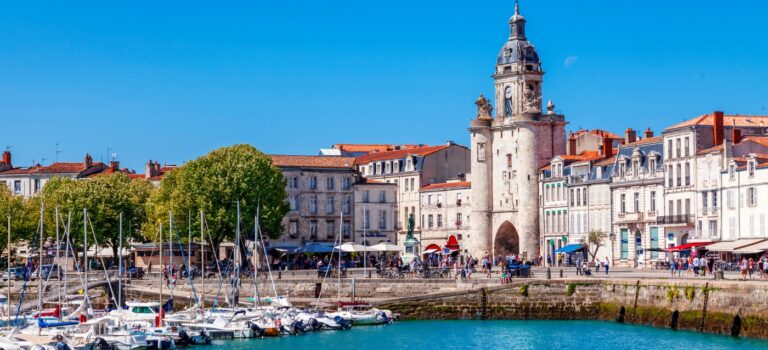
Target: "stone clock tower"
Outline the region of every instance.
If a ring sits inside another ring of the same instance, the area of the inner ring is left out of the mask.
[[[544,74],[538,55],[533,45],[527,41],[525,29],[526,21],[516,4],[514,15],[509,19],[510,31],[509,36],[498,55],[494,75],[495,101],[495,114],[488,100],[481,96],[476,103],[478,107],[478,115],[469,125],[472,153],[471,161],[472,205],[470,224],[472,229],[464,243],[466,251],[476,257],[487,253],[495,255],[521,254],[530,259],[539,254],[538,191],[538,170],[555,155],[564,154],[566,141],[564,116],[554,113],[554,105],[548,104],[548,113],[542,113],[542,78]]]

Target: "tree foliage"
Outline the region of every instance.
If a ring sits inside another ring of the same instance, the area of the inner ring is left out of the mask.
[[[586,242],[582,242],[588,244],[588,252],[592,259],[592,261],[595,261],[597,257],[597,253],[599,249],[603,246],[605,241],[607,237],[607,234],[603,232],[594,230],[589,232]]]
[[[11,234],[10,240],[12,245],[20,241],[29,239],[34,234],[36,227],[36,220],[30,214],[29,207],[22,197],[13,195],[8,188],[4,186],[0,186],[0,233],[0,252],[6,249],[8,242],[8,221],[10,218]]]
[[[60,231],[63,235],[63,228],[71,215],[70,239],[75,247],[81,247],[83,240],[83,209],[87,210],[88,218],[87,225],[89,246],[94,244],[94,233],[99,244],[111,247],[115,258],[120,242],[119,238],[120,226],[120,213],[123,213],[123,241],[139,229],[146,218],[145,206],[153,187],[147,180],[132,180],[126,174],[117,173],[102,175],[86,180],[75,180],[67,178],[54,178],[48,181],[42,192],[42,201],[45,205],[46,236],[53,236],[56,222],[55,207],[59,208],[60,215],[59,219]]]
[[[207,231],[215,249],[223,240],[234,240],[237,220],[237,203],[240,202],[241,218],[241,230],[246,231],[253,227],[258,205],[260,209],[260,225],[263,232],[271,237],[277,237],[283,232],[282,220],[289,209],[286,199],[285,180],[279,169],[272,165],[271,158],[249,145],[240,144],[215,150],[206,155],[185,164],[166,174],[159,188],[153,192],[148,205],[148,219],[143,229],[149,239],[156,241],[160,223],[167,229],[171,210],[178,219],[173,226],[186,230],[188,212],[197,220],[200,210],[204,212]],[[193,224],[193,230],[199,235],[198,225]],[[168,237],[166,231],[163,236]]]

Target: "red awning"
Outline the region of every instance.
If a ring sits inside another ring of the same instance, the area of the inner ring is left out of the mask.
[[[705,246],[714,243],[712,242],[696,242],[692,243],[689,243],[669,248],[665,249],[665,251],[670,252],[675,252],[680,251],[689,250]]]
[[[427,246],[426,246],[424,250],[425,254],[430,253],[437,252],[441,252],[442,250],[439,245],[435,244],[431,244]]]
[[[455,251],[460,249],[460,245],[459,247],[458,241],[454,235],[451,235],[448,240],[445,246],[448,250]]]

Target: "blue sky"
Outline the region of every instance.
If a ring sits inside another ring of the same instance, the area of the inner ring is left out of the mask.
[[[513,11],[514,1],[357,1],[141,2],[0,2],[0,146],[11,145],[16,165],[53,161],[57,142],[61,161],[81,160],[86,151],[106,160],[109,147],[124,164],[141,171],[147,159],[180,164],[219,146],[248,142],[267,153],[312,154],[334,143],[442,143],[450,139],[466,145],[468,121],[476,114],[473,102],[480,93],[492,95],[492,74],[496,56],[508,33],[508,19]],[[619,134],[627,127],[660,130],[663,126],[718,109],[731,113],[768,114],[768,28],[764,24],[768,1],[596,1],[522,0],[521,9],[528,21],[527,36],[537,48],[545,69],[544,100],[551,99],[573,128],[606,128]]]

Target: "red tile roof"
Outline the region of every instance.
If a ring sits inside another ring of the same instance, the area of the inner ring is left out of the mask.
[[[561,158],[566,161],[578,161],[593,160],[600,159],[602,156],[599,151],[584,151],[577,155],[561,155],[555,156]]]
[[[440,145],[436,146],[427,146],[410,149],[405,149],[392,151],[371,153],[357,157],[355,163],[358,164],[367,163],[373,161],[383,160],[398,159],[411,155],[425,156],[445,149],[449,147],[449,145]]]
[[[723,120],[723,125],[726,127],[732,126],[741,127],[768,127],[768,116],[733,115],[724,115]],[[670,130],[684,127],[697,125],[698,126],[713,126],[714,122],[714,114],[705,114],[668,127],[664,130]]]
[[[620,146],[623,147],[630,147],[643,145],[653,143],[659,143],[663,142],[663,137],[661,136],[656,136],[658,137],[643,138],[631,143],[624,145]]]
[[[742,139],[740,143],[746,141],[750,141],[758,144],[762,146],[768,147],[768,137],[766,136],[747,136]]]
[[[450,188],[466,188],[471,187],[471,182],[465,181],[456,181],[454,182],[436,183],[425,186],[420,189],[423,191]]]
[[[590,133],[598,136],[611,138],[612,139],[623,139],[623,137],[605,130],[598,129],[590,130],[582,129],[573,133],[574,137],[585,133]]]
[[[105,167],[104,163],[98,162],[94,162],[90,168],[86,168],[85,163],[67,162],[58,162],[52,164],[48,166],[43,166],[36,171],[39,173],[54,173],[58,174],[63,173],[79,173],[91,168],[98,167]]]
[[[270,155],[274,166],[281,167],[304,167],[327,168],[353,168],[355,161],[354,157],[321,156],[290,155]]]
[[[36,172],[39,166],[32,166],[34,167],[24,168],[17,168],[11,169],[1,172],[0,171],[0,175],[26,175],[31,174]]]
[[[615,155],[596,161],[594,164],[594,165],[599,166],[604,166],[613,164],[615,161]]]
[[[406,145],[384,144],[334,144],[332,148],[347,152],[364,152],[368,153],[373,152],[382,152],[391,151],[399,149],[412,149],[422,147],[425,145]]]
[[[697,152],[697,155],[705,155],[713,152],[722,150],[724,146],[723,145],[719,145],[717,146],[711,147]]]

